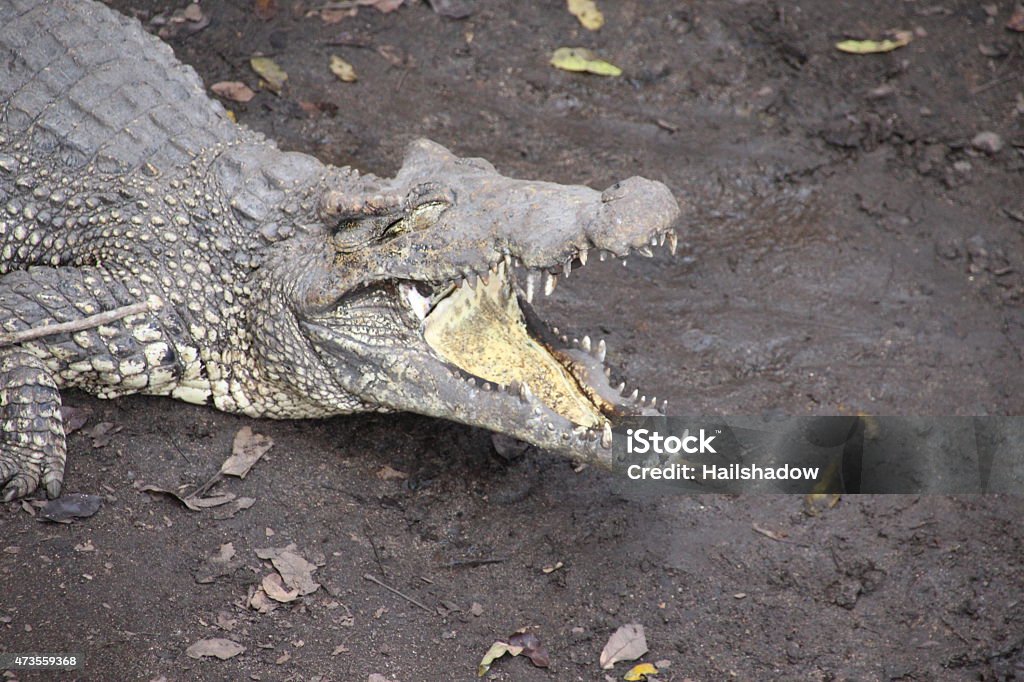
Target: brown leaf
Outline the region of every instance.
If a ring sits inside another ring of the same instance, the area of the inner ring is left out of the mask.
[[[244,83],[239,81],[221,81],[210,86],[212,91],[219,96],[232,101],[244,103],[251,101],[255,96],[255,92]]]
[[[109,422],[102,422],[97,424],[89,431],[89,435],[92,440],[92,446],[97,449],[102,448],[108,445],[113,435],[121,431],[124,428]]]
[[[226,459],[220,469],[221,474],[244,478],[252,467],[273,445],[273,440],[268,436],[253,433],[250,427],[246,426],[238,431],[234,439],[231,456]]]
[[[231,640],[220,638],[208,638],[196,642],[186,649],[186,653],[189,657],[197,659],[212,656],[222,660],[227,660],[245,651],[245,647]]]
[[[262,579],[261,584],[267,596],[276,601],[284,603],[294,601],[299,595],[298,590],[288,590],[284,587],[281,576],[275,573],[270,573]]]
[[[356,16],[359,8],[353,7],[343,9],[325,8],[319,11],[319,15],[322,21],[327,24],[335,24],[339,23],[346,18]]]
[[[302,595],[310,594],[320,588],[320,584],[313,580],[312,573],[317,570],[317,566],[307,561],[301,556],[289,550],[282,550],[269,557],[276,570],[280,573],[285,585],[298,591]]]
[[[616,662],[634,660],[647,653],[648,649],[643,625],[633,623],[621,626],[609,639],[600,655],[600,664],[603,669],[611,669]]]
[[[64,405],[61,408],[62,419],[64,426],[65,435],[69,435],[82,428],[88,420],[90,412],[85,409]]]
[[[532,633],[517,633],[510,636],[508,644],[514,647],[522,647],[522,654],[528,657],[535,666],[545,668],[549,667],[550,663],[550,655],[537,636]]]

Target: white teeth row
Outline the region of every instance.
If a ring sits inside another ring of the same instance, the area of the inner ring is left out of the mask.
[[[581,265],[587,265],[590,249],[584,248],[561,264],[560,273],[553,268],[544,272],[543,291],[546,296],[550,296],[555,290],[557,286],[559,273],[566,278],[571,274],[574,260],[579,259]],[[678,243],[678,237],[674,230],[650,237],[650,246],[644,245],[631,250],[642,256],[651,258],[654,254],[650,247],[658,247],[668,244],[672,255],[675,255]],[[542,271],[527,272],[524,289],[527,302],[532,303],[540,285]],[[609,251],[598,249],[599,260],[603,262],[610,257],[621,257]],[[504,261],[509,267],[522,265],[521,261],[516,257],[505,256]],[[627,264],[626,258],[622,257],[623,266]]]

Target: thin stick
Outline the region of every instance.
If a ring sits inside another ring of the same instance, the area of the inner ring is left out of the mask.
[[[162,306],[155,301],[132,304],[106,311],[68,322],[29,328],[18,332],[0,333],[0,347],[18,344],[57,334],[75,332],[93,328],[116,321],[128,316],[153,311],[158,309]]]
[[[404,599],[418,607],[428,612],[433,614],[434,612],[426,606],[413,598],[406,595],[394,588],[389,586],[370,574],[364,574],[364,579],[371,581],[398,596]]]

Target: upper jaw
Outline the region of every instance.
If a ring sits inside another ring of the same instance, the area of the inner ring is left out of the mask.
[[[378,282],[405,280],[438,284],[485,275],[502,261],[537,273],[535,288],[555,286],[545,282],[544,274],[568,274],[578,261],[585,262],[591,255],[625,257],[635,253],[648,256],[652,244],[674,246],[677,238],[672,227],[681,209],[670,191],[661,183],[633,176],[600,192],[587,187],[521,180],[500,175],[487,161],[457,157],[441,146],[423,139],[410,144],[403,165],[396,177],[381,184],[382,197],[391,197],[397,213],[414,211],[417,202],[446,204],[426,229],[412,229],[394,238],[366,244],[348,253],[337,254],[333,285],[338,292],[349,291]],[[362,207],[379,200],[374,197],[360,201]]]

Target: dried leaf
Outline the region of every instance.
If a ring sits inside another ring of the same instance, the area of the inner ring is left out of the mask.
[[[342,8],[344,9],[326,8],[320,10],[319,15],[322,21],[327,24],[335,24],[340,23],[343,19],[357,15],[358,11],[358,7]]]
[[[604,19],[603,15],[596,5],[594,0],[567,0],[568,9],[579,21],[588,30],[595,31],[601,28],[604,23]]]
[[[281,576],[275,573],[270,573],[263,578],[261,582],[262,587],[267,596],[276,601],[283,603],[291,602],[298,598],[299,594],[298,590],[288,590],[284,587]]]
[[[603,669],[611,669],[616,662],[634,660],[647,653],[648,649],[643,625],[633,623],[621,626],[609,639],[600,655],[600,664]]]
[[[521,647],[523,655],[527,656],[536,667],[548,668],[550,664],[550,655],[537,636],[532,633],[516,633],[509,638],[509,645],[513,647]]]
[[[196,659],[213,656],[223,660],[229,659],[245,651],[245,647],[233,641],[222,638],[208,638],[196,642],[187,648],[185,653],[190,657]]]
[[[408,479],[408,474],[404,472],[395,469],[387,465],[385,465],[375,473],[380,480],[393,480],[397,479],[401,480]]]
[[[276,94],[280,94],[280,92],[288,78],[287,73],[272,59],[265,57],[252,57],[250,61],[251,68],[261,77],[266,84],[268,88]]]
[[[195,510],[221,506],[234,500],[237,496],[232,493],[221,493],[205,497],[199,497],[189,496],[182,501],[189,508]]]
[[[320,584],[313,580],[312,573],[317,570],[317,566],[307,561],[299,555],[286,549],[270,559],[275,569],[280,573],[285,585],[298,591],[300,595],[310,594],[320,588]]]
[[[89,435],[92,440],[92,447],[96,449],[106,447],[109,443],[112,437],[123,429],[123,427],[109,422],[99,422],[89,431]]]
[[[250,427],[244,426],[237,432],[233,442],[232,455],[223,462],[220,470],[221,474],[244,478],[252,467],[273,445],[273,440],[268,436],[253,433]]]
[[[555,50],[551,58],[550,63],[557,68],[573,72],[585,72],[603,76],[619,77],[622,73],[620,68],[606,61],[597,58],[595,54],[585,48],[577,48],[563,47]]]
[[[643,663],[635,666],[628,671],[623,678],[626,682],[645,682],[648,675],[657,675],[659,671],[657,667],[649,663]]]
[[[389,13],[399,8],[403,4],[404,0],[358,0],[358,4],[362,6],[371,6],[383,13]]]
[[[873,54],[889,52],[907,45],[913,40],[913,34],[911,31],[898,31],[893,34],[893,39],[885,39],[880,41],[868,40],[847,40],[836,43],[836,48],[843,52],[854,54]]]
[[[212,91],[219,96],[232,101],[244,103],[251,101],[255,96],[255,92],[244,83],[239,81],[221,81],[210,86]]]
[[[330,69],[342,82],[355,82],[357,79],[357,75],[353,66],[347,61],[336,55],[330,56]]]
[[[85,409],[64,405],[60,409],[66,437],[67,436],[82,428],[88,420],[90,412]]]
[[[522,651],[522,647],[513,647],[508,643],[500,641],[495,641],[482,658],[478,667],[478,677],[486,675],[494,661],[506,654],[513,656],[518,656]]]

